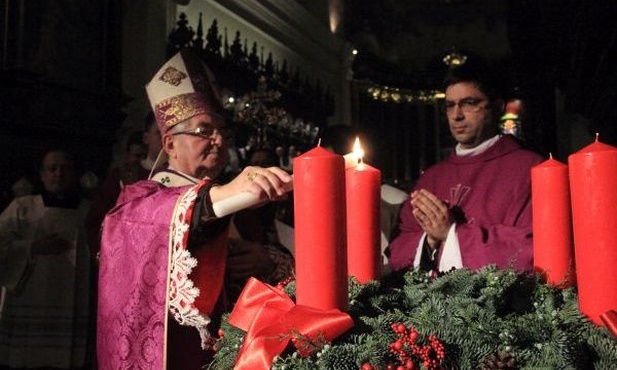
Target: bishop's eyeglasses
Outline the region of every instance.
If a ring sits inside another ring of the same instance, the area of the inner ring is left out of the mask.
[[[219,128],[212,126],[201,126],[196,128],[188,130],[183,131],[175,132],[171,134],[172,136],[181,135],[189,135],[194,136],[205,139],[209,139],[213,140],[220,136],[224,139],[228,138],[229,131],[225,128]]]

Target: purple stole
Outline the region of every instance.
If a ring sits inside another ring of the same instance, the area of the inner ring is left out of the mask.
[[[198,190],[205,182],[192,186],[166,187],[152,181],[141,181],[125,187],[116,205],[106,216],[102,231],[97,328],[97,352],[100,369],[166,369],[167,318],[170,313],[178,323],[195,327],[200,334],[203,348],[207,348],[211,340],[206,326],[210,321],[212,307],[221,293],[226,254],[226,232],[213,239],[203,248],[196,248],[199,260],[205,259],[206,263],[198,265],[197,260],[187,249],[190,222]]]

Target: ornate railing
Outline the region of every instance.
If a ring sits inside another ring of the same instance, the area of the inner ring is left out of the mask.
[[[323,86],[322,82],[312,76],[303,75],[300,70],[289,71],[287,60],[274,60],[271,51],[264,57],[264,49],[254,42],[249,50],[247,39],[243,41],[240,31],[236,31],[234,38],[230,44],[226,28],[223,36],[219,33],[218,20],[214,20],[204,36],[201,14],[195,31],[190,25],[185,14],[181,13],[176,26],[168,38],[167,53],[169,57],[184,48],[189,48],[202,58],[214,73],[223,91],[226,106],[233,115],[236,122],[255,131],[263,145],[267,144],[292,143],[308,145],[315,143],[320,132],[327,125],[327,118],[334,114],[334,99],[328,88]]]

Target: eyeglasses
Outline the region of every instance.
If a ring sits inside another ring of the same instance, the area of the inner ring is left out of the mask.
[[[449,115],[454,113],[456,105],[464,113],[474,113],[478,112],[482,109],[486,108],[486,106],[481,106],[479,105],[487,99],[471,98],[464,98],[457,102],[453,101],[446,101],[445,106],[446,113]]]
[[[222,128],[218,128],[211,126],[207,126],[205,127],[201,126],[194,129],[183,131],[175,132],[171,134],[172,136],[181,135],[187,135],[196,136],[200,138],[207,139],[214,139],[220,137],[227,138],[228,130]]]

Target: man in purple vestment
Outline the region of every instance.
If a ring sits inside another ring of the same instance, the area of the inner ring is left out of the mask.
[[[501,268],[510,267],[523,271],[532,271],[533,265],[530,169],[544,159],[534,152],[524,149],[512,135],[498,135],[498,122],[504,106],[497,75],[492,75],[489,69],[467,64],[450,71],[445,80],[445,106],[450,131],[457,144],[454,152],[444,161],[428,169],[419,179],[407,202],[402,206],[398,228],[390,245],[389,263],[395,271],[415,267],[428,271],[447,271],[453,268],[465,268],[476,269],[493,264]]]
[[[215,182],[226,164],[225,123],[222,106],[211,76],[204,64],[188,51],[182,51],[170,59],[155,75],[146,88],[162,137],[162,145],[168,157],[169,168],[156,174],[151,181],[141,181],[124,187],[114,208],[107,214],[102,228],[97,329],[97,355],[100,369],[150,369],[197,370],[207,364],[217,322],[225,302],[223,283],[227,265],[234,265],[236,259],[227,257],[229,217],[217,218],[211,204],[243,192],[250,192],[265,200],[275,200],[285,195],[285,187],[292,177],[280,168],[247,167],[234,179],[222,186]],[[256,243],[235,240],[233,257],[238,255],[237,249],[252,262],[251,266],[243,262],[246,269],[253,268],[253,276],[271,272],[271,262]]]

